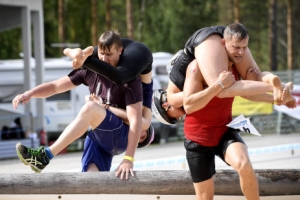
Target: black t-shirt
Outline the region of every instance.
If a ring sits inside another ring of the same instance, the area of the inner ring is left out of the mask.
[[[106,78],[87,69],[77,69],[79,70],[74,70],[68,75],[74,85],[79,86],[77,85],[83,84],[89,87],[90,93],[94,93],[102,99],[103,103],[108,104],[111,106],[126,109],[126,106],[132,104],[143,101],[143,95],[142,84],[139,76],[134,79],[130,82],[119,85],[116,84],[107,79]]]
[[[98,55],[98,46],[94,47],[94,51],[92,56],[88,57],[84,63],[85,67],[95,72],[104,76],[113,82],[117,84],[122,84],[132,80],[140,74],[145,74],[149,73],[152,69],[153,56],[152,53],[148,47],[142,43],[137,42],[129,39],[122,38],[123,49],[117,68],[112,67],[111,65],[103,61],[99,60]]]

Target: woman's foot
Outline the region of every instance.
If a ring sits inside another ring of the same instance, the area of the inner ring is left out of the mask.
[[[64,49],[64,54],[69,57],[73,60],[72,63],[72,67],[75,69],[77,69],[81,67],[86,59],[91,55],[92,55],[94,49],[91,45],[83,50],[79,48],[72,49],[68,48]]]
[[[286,105],[286,103],[291,101],[295,101],[294,97],[291,94],[292,89],[293,91],[293,83],[291,82],[287,82],[289,83],[286,83],[283,89],[283,90],[282,94],[281,99],[284,105],[285,103]]]
[[[83,52],[82,49],[78,48],[70,49],[72,48],[67,48],[63,50],[64,55],[65,55],[69,57],[73,60],[81,56]]]
[[[91,56],[94,50],[95,49],[91,46],[88,47],[83,50],[82,51],[81,55],[76,57],[73,61],[72,63],[72,67],[75,69],[76,69],[80,68],[88,57]]]
[[[272,87],[273,85],[273,91],[274,103],[277,105],[281,105],[283,103],[282,98],[282,94],[283,92],[280,78],[277,76],[273,76],[271,82]]]

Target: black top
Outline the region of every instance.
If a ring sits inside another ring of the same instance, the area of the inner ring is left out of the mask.
[[[104,76],[113,82],[117,84],[121,84],[126,83],[132,80],[140,74],[145,74],[149,73],[152,69],[152,65],[153,59],[152,53],[149,48],[145,45],[141,43],[128,39],[122,38],[123,49],[117,68],[112,67],[111,65],[103,61],[99,60],[98,53],[98,47],[96,46],[94,47],[94,51],[92,55],[85,60],[84,66],[89,69],[95,72]]]
[[[176,60],[177,61],[174,61],[172,70],[169,77],[172,82],[182,91],[183,91],[184,84],[186,75],[186,70],[188,66],[195,58],[194,52],[196,47],[202,43],[205,39],[211,35],[215,34],[220,35],[223,39],[223,33],[225,29],[225,26],[210,26],[212,27],[207,27],[200,29],[193,33],[187,41],[185,45],[184,51],[181,52]]]

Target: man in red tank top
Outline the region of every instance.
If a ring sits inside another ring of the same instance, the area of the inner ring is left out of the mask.
[[[231,113],[233,100],[234,96],[241,96],[249,100],[271,103],[275,103],[272,95],[265,94],[265,92],[272,92],[273,88],[271,84],[255,81],[247,81],[256,79],[251,78],[251,69],[248,68],[243,76],[246,80],[239,81],[235,67],[240,64],[247,50],[249,37],[246,29],[241,24],[234,24],[225,31],[223,40],[221,39],[222,45],[226,51],[229,64],[226,66],[226,71],[219,70],[225,65],[220,62],[221,58],[215,59],[210,59],[208,50],[212,51],[219,47],[213,45],[207,46],[203,50],[207,54],[208,58],[202,59],[208,62],[196,62],[196,59],[190,63],[186,71],[186,77],[180,77],[185,79],[183,93],[169,79],[168,92],[163,91],[153,98],[152,112],[162,123],[171,124],[177,123],[182,114],[184,109],[186,116],[184,127],[184,131],[186,139],[184,143],[187,153],[187,158],[196,193],[198,199],[213,199],[214,193],[214,183],[212,178],[215,173],[215,165],[214,160],[216,155],[233,168],[239,173],[242,191],[247,199],[259,199],[258,183],[249,158],[246,145],[240,136],[237,130],[231,129],[226,126],[232,119]],[[295,107],[295,103],[292,99],[290,103],[284,105],[290,108]],[[210,67],[213,64],[208,61],[211,61],[220,66],[218,70]],[[241,66],[248,67],[247,63],[252,66],[249,59]],[[174,95],[168,100],[170,92]],[[166,98],[161,97],[168,93]],[[220,75],[213,77],[216,74]]]
[[[247,99],[272,103],[273,97],[264,93],[273,91],[273,87],[269,84],[261,82],[244,80],[239,83],[244,89],[235,91],[233,87],[237,87],[235,83],[238,79],[234,64],[239,63],[242,59],[248,44],[248,34],[237,32],[238,31],[247,31],[242,28],[234,31],[228,31],[229,39],[222,39],[230,61],[226,71],[221,72],[217,80],[213,82],[206,76],[205,77],[200,69],[206,66],[199,66],[195,59],[190,63],[187,69],[183,92],[183,107],[186,113],[184,128],[185,139],[184,144],[187,151],[186,155],[195,189],[196,193],[198,199],[213,199],[214,193],[214,188],[213,175],[216,173],[214,160],[216,155],[218,156],[229,165],[230,165],[240,174],[242,191],[247,199],[259,199],[258,183],[249,158],[246,145],[237,130],[228,128],[226,125],[232,120],[231,110],[234,96],[247,96]],[[162,105],[169,117],[176,109],[172,107],[165,101]],[[231,86],[231,91],[225,90]],[[207,81],[211,82],[208,87]],[[250,97],[247,95],[255,95]],[[176,100],[180,101],[180,97]]]
[[[239,134],[239,130],[231,129],[226,126],[232,119],[232,105],[235,94],[231,92],[227,94],[225,89],[231,86],[234,87],[236,80],[239,80],[234,65],[242,60],[245,50],[248,45],[248,34],[242,34],[238,32],[233,32],[225,29],[224,35],[228,34],[230,39],[226,39],[226,48],[230,62],[228,67],[228,71],[220,74],[218,80],[208,87],[205,79],[200,71],[201,67],[196,62],[189,65],[187,69],[183,92],[183,105],[186,115],[184,127],[186,155],[194,186],[196,193],[198,199],[213,199],[214,193],[214,186],[213,175],[216,173],[215,168],[215,155],[219,156],[223,161],[234,168],[239,173],[242,191],[247,199],[259,199],[258,182],[248,155],[247,146]],[[251,84],[245,84],[244,92],[237,95],[257,95],[250,98],[251,100],[272,102],[272,96],[267,100],[256,94],[267,92],[272,89],[271,85],[267,86],[257,87],[256,90],[250,89]],[[222,91],[225,98],[217,97]],[[231,77],[227,73],[232,72]],[[228,51],[229,48],[234,51]],[[222,39],[225,44],[225,39]],[[258,84],[265,84],[261,82]],[[249,92],[253,90],[253,93]]]

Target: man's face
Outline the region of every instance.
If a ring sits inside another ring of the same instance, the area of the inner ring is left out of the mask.
[[[227,40],[223,39],[226,50],[230,61],[235,64],[236,63],[238,63],[242,61],[243,57],[248,46],[249,37],[245,38],[244,40],[240,41],[235,37],[234,36],[231,40]]]
[[[115,45],[112,45],[109,51],[107,50],[102,49],[98,49],[98,55],[99,59],[110,64],[111,65],[115,67],[117,67],[118,61],[119,63],[120,56],[122,52],[122,47],[120,48],[116,48]]]

